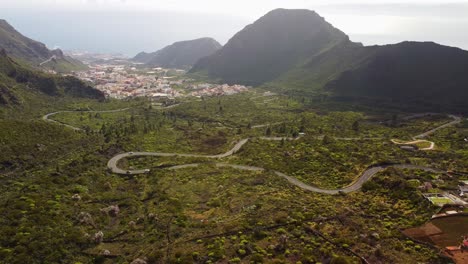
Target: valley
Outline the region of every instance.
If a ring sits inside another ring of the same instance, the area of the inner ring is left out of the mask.
[[[387,165],[369,165],[368,169],[353,181],[352,185],[340,189],[334,190],[319,189],[303,183],[295,178],[277,171],[271,171],[276,175],[284,178],[294,185],[302,189],[314,192],[328,194],[337,194],[341,192],[346,193],[359,190],[365,182],[369,180],[376,174],[389,167],[409,169],[423,170],[440,173],[441,171],[426,167],[408,164],[391,164]],[[197,158],[220,159],[229,157],[240,151],[244,144],[248,143],[251,138],[245,138],[236,143],[233,148],[222,154],[214,155],[185,154],[177,153],[147,152],[130,152],[117,155],[108,161],[107,167],[115,174],[133,175],[149,173],[151,169],[133,170],[125,170],[118,168],[118,162],[122,159],[144,156],[167,157],[188,157]],[[456,116],[450,115],[455,120],[416,136],[413,138],[423,138],[433,133],[438,130],[457,124],[461,122],[461,118]],[[242,170],[261,171],[265,168],[240,165],[236,165],[223,163],[214,163],[219,167],[230,167]],[[420,150],[433,150],[435,146],[434,142],[418,140],[406,142],[400,142],[396,140],[391,141],[398,145],[413,145],[424,142],[429,142],[431,146]],[[281,137],[259,137],[260,140],[281,141],[297,140],[306,133],[302,133],[295,138]],[[105,113],[116,113],[129,110],[129,108],[104,111],[77,111],[80,113],[94,113],[98,114]],[[167,168],[169,170],[195,167],[200,164],[185,164]],[[49,116],[65,112],[61,111],[48,114],[42,118],[47,121],[56,122]],[[368,140],[365,138],[340,138],[336,137],[332,140]],[[61,122],[59,123],[74,130],[83,130],[62,122]],[[324,136],[319,136],[315,137],[323,140]],[[265,127],[268,125],[258,125],[256,127]],[[66,111],[66,113],[72,113],[75,111]],[[403,117],[406,120],[411,119]]]
[[[304,223],[326,223],[334,228],[343,228],[327,217],[345,217],[360,222],[360,214],[330,208],[331,204],[338,202],[363,213],[369,213],[376,209],[363,207],[359,199],[372,199],[371,203],[391,194],[380,187],[390,184],[405,184],[430,180],[436,188],[431,192],[445,192],[457,186],[457,181],[449,177],[450,171],[466,171],[468,164],[459,162],[449,165],[438,161],[442,155],[447,160],[448,149],[461,154],[464,150],[456,145],[465,130],[448,115],[426,115],[398,114],[397,126],[386,125],[383,121],[392,119],[392,115],[367,112],[333,112],[316,114],[313,109],[299,112],[284,111],[291,109],[309,109],[306,105],[279,95],[265,97],[250,92],[237,95],[190,100],[168,108],[151,106],[151,101],[138,100],[123,108],[111,110],[98,110],[56,111],[45,116],[52,126],[80,134],[101,137],[100,148],[119,144],[122,151],[112,150],[113,154],[105,154],[87,170],[98,170],[107,180],[98,184],[122,186],[122,190],[112,188],[104,193],[115,195],[105,204],[120,206],[119,216],[109,216],[109,221],[121,223],[107,226],[105,218],[93,219],[94,225],[102,225],[103,235],[112,237],[95,247],[88,248],[86,252],[98,256],[106,249],[115,257],[122,258],[123,252],[133,252],[127,241],[131,234],[142,234],[154,224],[171,219],[174,214],[165,211],[171,198],[158,198],[157,190],[161,190],[187,205],[180,204],[182,210],[175,214],[185,220],[185,224],[170,227],[187,233],[160,244],[155,241],[160,250],[144,254],[156,259],[166,255],[165,250],[177,250],[189,246],[200,255],[209,254],[212,243],[218,243],[219,251],[228,252],[234,240],[219,242],[223,236],[242,236],[246,241],[254,238],[249,228],[256,226],[267,236],[281,240],[281,226],[307,231],[310,227]],[[410,210],[421,218],[418,223],[422,223],[431,216],[436,209],[430,205],[417,188],[408,186],[398,192],[398,200],[411,199],[411,206],[393,210]],[[405,140],[440,127],[440,130],[427,137],[435,143],[434,149],[409,152],[399,148],[391,139]],[[285,207],[287,212],[299,210],[296,206],[305,206],[310,201],[319,202],[320,207],[307,209],[307,216],[282,220],[273,210],[281,200],[296,200],[298,205]],[[68,197],[79,195],[82,200],[73,202],[92,216],[96,214],[84,201],[90,202],[101,196],[96,191],[103,187],[95,186],[94,190],[68,192]],[[240,208],[227,212],[222,209],[229,201],[262,208],[250,212]],[[414,223],[392,213],[391,221],[400,228],[411,227]],[[139,197],[138,212],[135,204],[127,209],[124,202],[128,195]],[[264,215],[261,225],[244,223],[253,212],[255,216]],[[359,251],[360,245],[351,243],[353,252],[366,259],[373,258]],[[214,230],[203,235],[199,233],[200,221]],[[405,242],[406,237],[395,234],[387,234],[387,239]],[[278,252],[256,254],[256,258],[273,258]],[[280,255],[286,259],[294,259],[304,252],[299,249],[296,254]],[[330,244],[346,256],[350,252],[336,244]],[[194,207],[196,211],[191,211],[196,199],[209,199]],[[363,159],[365,153],[381,153],[369,159]],[[311,229],[324,235],[324,229],[318,225]],[[231,225],[248,228],[235,231],[230,230]],[[411,258],[426,251],[411,251]],[[124,193],[131,185],[137,193]],[[450,141],[442,136],[456,132]],[[256,238],[248,243],[262,243],[263,239]],[[79,229],[96,230],[86,224]],[[133,227],[129,229],[121,221],[127,221]],[[245,258],[251,258],[253,253],[246,253]],[[138,214],[141,220],[140,225],[135,219]],[[151,205],[156,199],[163,203]],[[265,194],[261,200],[257,193]],[[151,217],[159,217],[155,223]],[[317,162],[315,167],[307,164]],[[215,255],[207,258],[221,258]],[[424,244],[414,244],[419,248]],[[356,131],[356,119],[359,124]],[[444,183],[435,183],[442,179]]]
[[[280,8],[271,11],[239,31],[223,45],[211,37],[187,38],[148,52],[141,52],[134,57],[78,51],[66,53],[24,36],[4,20],[0,20],[0,180],[0,263],[15,264],[32,263],[115,264],[217,263],[376,264],[393,263],[464,264],[468,256],[462,244],[468,241],[468,186],[467,51],[430,42],[407,42],[371,47],[356,43],[313,10]]]

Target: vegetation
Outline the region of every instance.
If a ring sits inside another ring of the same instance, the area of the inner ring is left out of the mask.
[[[30,68],[11,59],[4,51],[0,53],[0,105],[9,105],[9,106],[34,103],[36,100],[27,100],[31,97],[44,95],[47,96],[61,97],[66,96],[88,98],[104,99],[104,95],[99,91],[79,80],[73,77],[64,77],[47,74]]]
[[[72,70],[75,64],[58,50],[50,51],[42,44],[24,37],[0,19],[0,46],[17,47],[0,51],[0,232],[0,263],[123,263],[173,263],[391,263],[451,263],[435,246],[408,238],[402,231],[428,222],[440,209],[425,198],[421,193],[458,192],[459,180],[468,180],[468,124],[466,120],[439,130],[415,145],[421,150],[407,151],[395,143],[411,141],[415,136],[453,120],[444,114],[412,117],[410,112],[466,110],[466,74],[467,52],[430,43],[407,43],[378,47],[366,47],[350,42],[348,37],[312,11],[279,9],[271,12],[237,34],[214,55],[201,59],[192,70],[191,77],[214,78],[232,83],[264,84],[245,93],[229,96],[178,99],[175,105],[159,104],[145,98],[122,100],[105,99],[102,93],[75,78],[38,72],[30,66],[51,59],[44,65],[51,69]],[[150,63],[173,66],[193,64],[192,48],[201,48],[192,42],[186,50],[177,43],[151,55],[159,59]],[[318,194],[279,175],[280,171],[312,186],[336,190],[356,182],[364,171],[377,168],[380,172],[364,182],[359,190],[348,193],[340,191],[335,195]],[[432,220],[446,231],[437,246],[453,245],[464,234],[455,225],[467,226],[465,218],[457,218],[447,221]],[[397,169],[390,164],[407,164],[427,166],[436,170]],[[120,176],[105,165],[120,153],[118,167],[124,170]],[[200,155],[167,155],[160,157],[140,156],[139,151]],[[215,162],[264,168],[256,170],[239,170],[240,166],[223,167]],[[231,155],[213,156],[231,150],[239,142],[246,143]],[[219,48],[211,39],[203,39],[204,43]],[[166,74],[184,79],[176,70]],[[148,72],[142,68],[134,68],[131,73]],[[287,93],[281,95],[271,94],[270,89]],[[425,151],[430,141],[437,148]],[[143,174],[135,174],[132,170],[144,170]],[[439,204],[447,201],[435,198]]]
[[[434,116],[405,121],[399,117],[393,122],[376,122],[395,119],[391,114],[349,111],[317,111],[295,100],[280,96],[265,96],[261,93],[250,92],[233,96],[206,98],[185,102],[173,108],[158,108],[146,100],[101,102],[82,99],[64,100],[37,110],[40,114],[64,109],[77,110],[95,110],[130,109],[113,113],[79,112],[59,113],[49,118],[84,129],[80,133],[63,126],[39,120],[40,115],[16,114],[0,122],[1,205],[0,256],[6,263],[125,263],[144,256],[149,263],[214,263],[220,261],[234,263],[359,263],[359,255],[370,262],[401,263],[448,263],[432,248],[409,240],[398,230],[417,226],[427,221],[436,210],[419,192],[418,187],[422,182],[433,181],[438,190],[455,190],[458,176],[451,177],[427,172],[388,169],[364,185],[363,190],[345,195],[322,195],[301,190],[268,170],[285,172],[313,185],[329,188],[336,188],[349,184],[370,164],[390,162],[419,164],[448,170],[467,171],[468,167],[465,142],[466,130],[463,126],[446,128],[427,138],[440,146],[438,151],[405,152],[389,141],[393,138],[406,139],[449,120],[443,116]],[[207,154],[218,154],[230,149],[235,141],[248,137],[253,138],[236,155],[225,158],[222,162],[260,166],[268,169],[262,172],[251,172],[213,166],[212,160],[185,157],[135,158],[124,160],[120,167],[129,169],[152,168],[148,175],[122,176],[108,172],[105,165],[114,154],[131,151],[152,151]],[[302,133],[298,140],[269,141],[254,138],[265,137],[294,137]],[[197,167],[171,171],[168,167],[191,163],[202,163]]]

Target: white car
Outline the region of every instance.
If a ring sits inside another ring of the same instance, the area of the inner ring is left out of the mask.
[[[150,171],[150,169],[145,169],[144,171],[145,173],[149,173]]]

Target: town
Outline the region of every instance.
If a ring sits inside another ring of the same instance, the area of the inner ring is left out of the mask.
[[[137,68],[138,64],[125,65],[103,64],[98,64],[94,65],[90,65],[89,70],[72,73],[75,76],[82,80],[93,84],[108,97],[118,99],[141,97],[146,97],[154,99],[171,99],[190,96],[194,97],[231,95],[247,91],[248,87],[241,85],[216,84],[195,82],[194,80],[180,77],[184,72],[183,70],[164,69],[159,67],[146,69]]]

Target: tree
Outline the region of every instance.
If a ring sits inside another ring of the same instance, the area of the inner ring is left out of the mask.
[[[357,120],[352,124],[352,128],[355,132],[359,132],[360,126],[360,124],[358,120]]]
[[[305,132],[305,126],[303,125],[301,125],[300,130],[300,132],[303,132],[301,133]]]
[[[279,129],[279,133],[286,133],[287,127],[286,129],[286,124],[284,123],[282,123]]]
[[[329,137],[331,136],[325,135],[323,138],[322,143],[325,144],[331,144],[333,142],[333,138]]]
[[[100,133],[104,134],[105,132],[106,134],[107,128],[106,130],[106,125],[104,124],[102,124],[100,131]]]
[[[265,134],[266,136],[270,136],[271,134],[271,128],[269,127],[267,127]]]

